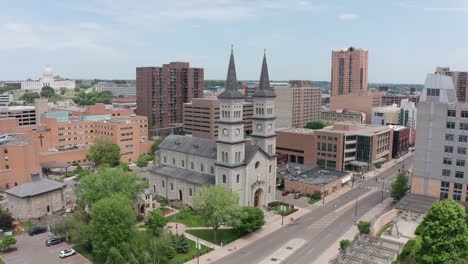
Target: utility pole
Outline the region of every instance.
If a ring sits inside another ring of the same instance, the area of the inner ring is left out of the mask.
[[[320,173],[322,175],[323,181],[323,189],[324,187],[323,194],[323,205],[325,202],[325,195],[326,197],[325,192],[325,188],[326,190],[325,185],[325,176],[321,170]]]
[[[381,203],[383,203],[384,197],[384,179],[382,176],[382,183],[381,198]]]
[[[281,224],[283,227],[284,223],[284,206],[285,208],[284,203],[284,196],[282,196],[283,200],[283,204],[281,206],[281,210],[282,222]]]

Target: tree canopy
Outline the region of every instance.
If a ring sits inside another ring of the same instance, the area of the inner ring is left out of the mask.
[[[90,207],[99,200],[117,193],[121,193],[128,197],[134,204],[139,199],[139,195],[148,187],[148,182],[135,173],[122,170],[121,168],[112,168],[104,167],[100,169],[98,174],[91,173],[83,176],[80,180],[80,184],[75,189],[78,204],[84,208],[87,206]]]
[[[158,149],[161,142],[165,140],[164,139],[167,137],[165,136],[159,136],[159,138],[154,141],[156,142],[152,144],[151,149],[151,154],[155,154],[153,153]]]
[[[159,209],[155,209],[157,210],[152,210],[147,219],[147,224],[146,224],[148,231],[154,233],[157,228],[162,228],[167,224],[167,220],[164,216],[163,212]]]
[[[109,250],[113,247],[117,247],[122,243],[128,241],[131,237],[134,231],[132,228],[136,221],[130,198],[121,193],[119,194],[114,194],[98,201],[92,206],[90,226],[92,237],[93,252],[103,259],[106,259],[109,254]]]
[[[74,96],[72,100],[77,104],[80,105],[93,105],[97,103],[101,103],[108,104],[112,103],[113,97],[112,98],[112,93],[107,91],[105,92],[94,92],[86,93],[84,91],[80,92],[75,96]]]
[[[26,92],[18,99],[23,100],[28,104],[30,104],[34,102],[34,99],[39,98],[40,98],[40,95],[36,92]]]
[[[263,211],[259,208],[255,207],[241,207],[240,220],[237,226],[236,227],[240,233],[245,234],[253,232],[261,228],[265,223],[264,215]]]
[[[309,122],[305,127],[305,128],[312,129],[321,129],[325,127],[326,127],[327,124],[323,123],[319,121],[315,121],[313,122]]]
[[[396,200],[400,200],[406,193],[408,190],[408,178],[406,172],[407,171],[403,171],[401,172],[400,172],[392,183],[390,196]]]
[[[217,231],[221,225],[226,225],[237,226],[239,221],[240,209],[238,202],[239,197],[237,193],[231,192],[221,185],[214,185],[212,186],[204,187],[198,191],[194,197],[194,207],[200,217],[204,220],[207,225],[212,227],[216,238]]]
[[[120,161],[120,147],[116,144],[112,143],[111,139],[105,138],[97,138],[92,146],[91,146],[89,154],[87,156],[88,159],[94,162],[96,166],[100,166],[106,164],[113,167],[118,165]]]

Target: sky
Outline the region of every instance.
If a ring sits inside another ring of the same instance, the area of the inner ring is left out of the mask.
[[[369,51],[369,82],[390,83],[423,83],[427,73],[433,72],[436,66],[448,66],[454,70],[468,70],[468,0],[236,0],[82,0],[78,1],[26,0],[0,0],[0,80],[11,80],[38,79],[46,65],[50,65],[55,74],[68,78],[135,79],[135,68],[141,66],[157,66],[173,61],[188,61],[192,67],[205,67],[205,79],[225,79],[231,44],[234,48],[238,80],[255,80],[259,78],[263,53],[266,49],[271,80],[306,79],[316,81],[329,81],[331,73],[331,51],[353,46]]]

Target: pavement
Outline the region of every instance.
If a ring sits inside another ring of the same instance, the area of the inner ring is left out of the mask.
[[[63,259],[61,259],[58,255],[61,250],[68,249],[72,247],[64,243],[48,247],[45,245],[45,241],[54,235],[47,233],[38,235],[30,236],[27,234],[23,234],[15,237],[17,242],[8,253],[2,253],[1,256],[6,264],[83,264],[90,264],[92,263],[78,253],[74,255]]]
[[[289,216],[294,220],[286,219],[285,226],[281,228],[276,221],[268,224],[261,230],[233,242],[218,250],[213,251],[200,258],[200,263],[234,264],[241,263],[263,263],[266,258],[282,260],[273,263],[313,263],[330,247],[341,237],[352,228],[356,220],[363,216],[377,206],[388,197],[392,179],[404,165],[405,169],[412,167],[413,155],[411,153],[399,159],[385,164],[376,172],[372,172],[365,175],[365,179],[354,183],[354,187],[350,190],[343,190],[344,193],[337,192],[326,197],[326,201],[323,206],[320,202],[302,209]],[[292,241],[302,241],[306,241],[295,248],[289,249],[292,253],[285,257],[280,249],[286,247]]]

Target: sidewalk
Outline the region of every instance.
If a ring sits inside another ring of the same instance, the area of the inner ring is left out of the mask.
[[[367,179],[376,177],[376,175],[377,175],[398,163],[408,158],[409,157],[414,155],[414,152],[408,152],[408,153],[404,155],[397,159],[393,159],[390,161],[386,163],[382,164],[382,166],[380,169],[376,169],[368,172],[364,174],[365,178]]]

